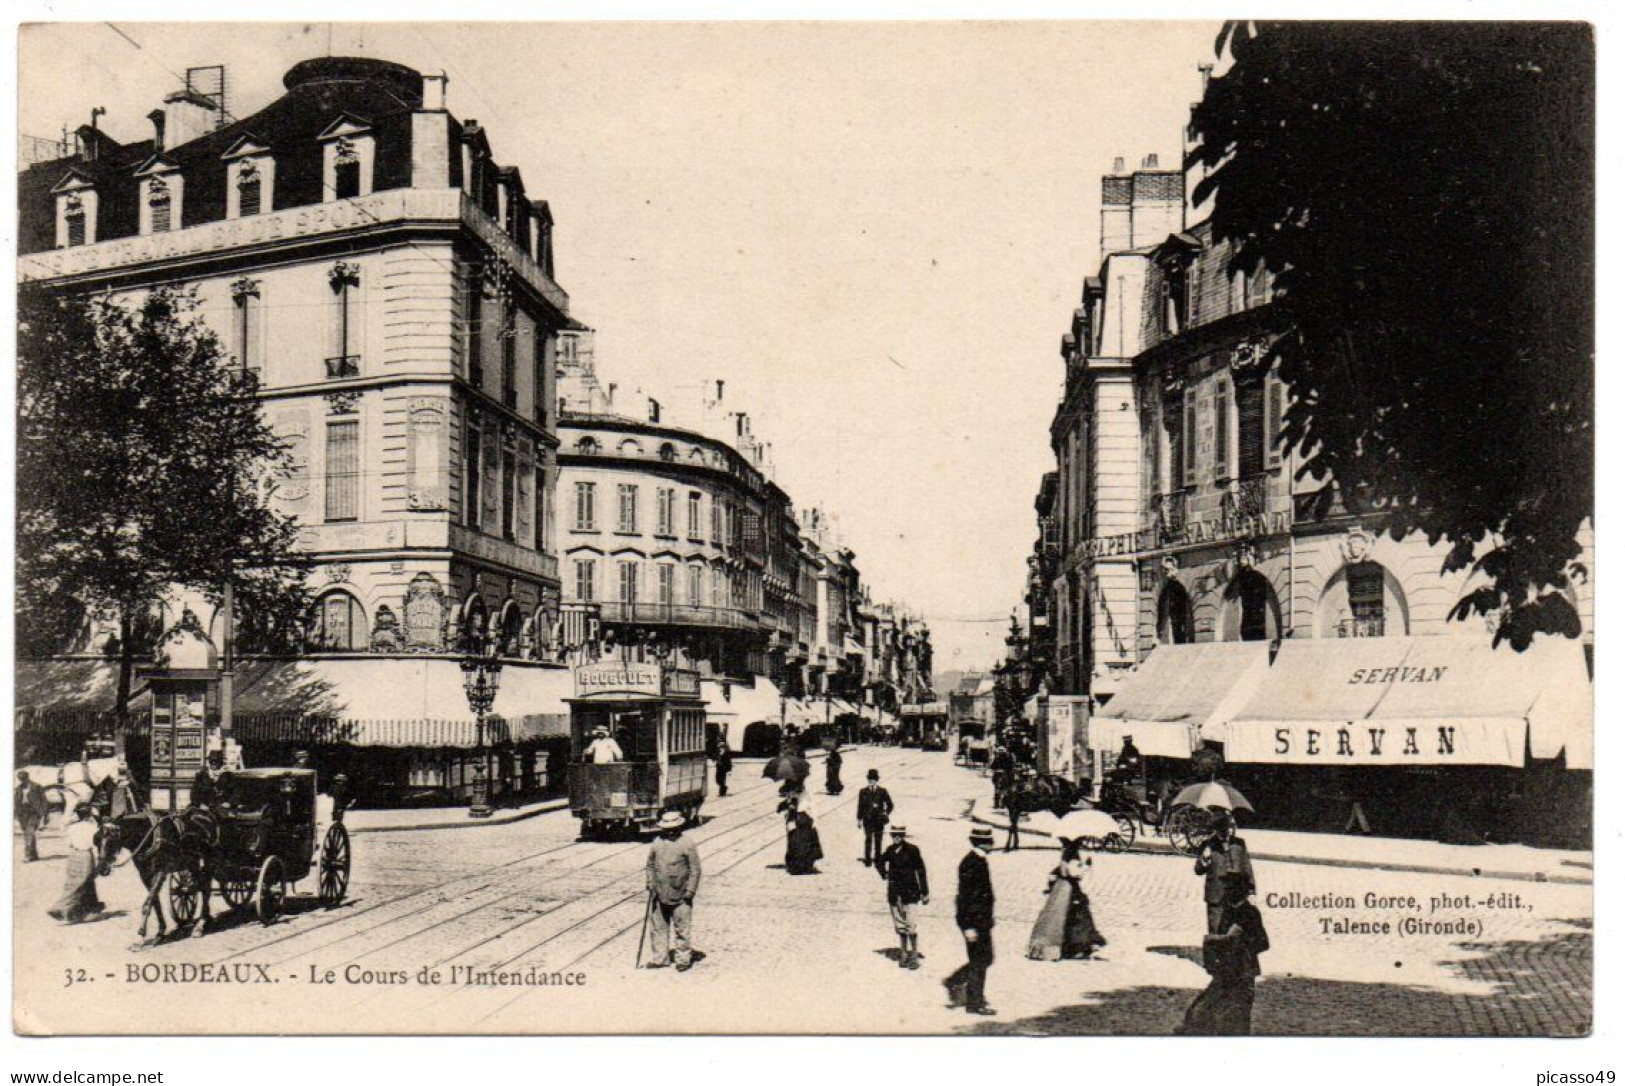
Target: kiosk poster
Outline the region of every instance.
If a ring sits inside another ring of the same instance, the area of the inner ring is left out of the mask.
[[[1583,22],[884,21],[358,22],[30,22],[19,30],[16,766],[13,1017],[20,1034],[642,1034],[1580,1037],[1593,1031],[1593,942],[1610,917],[1593,904],[1595,29]],[[101,585],[142,586],[122,615]]]

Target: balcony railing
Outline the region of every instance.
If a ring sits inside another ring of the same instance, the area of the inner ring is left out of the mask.
[[[359,376],[359,355],[344,355],[325,359],[326,375],[329,379],[337,379]]]
[[[1187,519],[1186,492],[1155,495],[1151,500],[1148,528],[1155,533],[1158,546],[1166,545],[1180,538],[1185,529]]]
[[[1383,637],[1385,633],[1385,620],[1382,614],[1363,616],[1340,620],[1336,625],[1337,636],[1341,638],[1356,638]]]
[[[1262,517],[1268,510],[1268,484],[1270,475],[1258,474],[1237,481],[1232,488],[1225,493],[1222,506],[1223,515],[1233,520],[1251,517]]]
[[[760,624],[742,608],[616,601],[598,604],[601,619],[605,622],[716,626],[744,629],[758,629]]]

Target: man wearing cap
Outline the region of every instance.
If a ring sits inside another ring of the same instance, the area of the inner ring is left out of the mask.
[[[996,1013],[985,1001],[985,984],[987,972],[994,959],[992,936],[995,898],[986,855],[993,848],[993,833],[989,827],[976,826],[970,834],[971,849],[959,864],[956,920],[965,940],[968,961],[965,972],[966,992],[966,1010],[971,1014],[990,1015]]]
[[[859,794],[857,809],[857,820],[864,833],[864,853],[862,861],[865,865],[871,865],[879,858],[884,848],[884,830],[895,807],[887,790],[879,784],[880,776],[877,770],[871,768],[867,774],[867,785]]]
[[[624,753],[621,747],[605,727],[600,727],[594,733],[595,737],[586,749],[585,754],[592,763],[600,765],[617,763],[624,760]]]
[[[194,776],[189,795],[189,802],[192,807],[210,809],[226,797],[226,786],[231,775],[224,767],[224,752],[218,748],[208,751],[205,766]]]
[[[684,819],[677,811],[667,810],[661,815],[657,825],[659,835],[651,845],[647,865],[647,886],[650,894],[652,957],[646,968],[661,968],[674,959],[678,972],[689,970],[693,958],[690,940],[693,901],[701,880],[701,862],[696,846],[683,835]]]
[[[916,906],[929,904],[929,889],[926,869],[920,849],[907,839],[907,827],[899,823],[891,826],[893,843],[877,860],[877,869],[887,883],[887,898],[894,926],[900,941],[899,967],[918,970],[920,957],[917,940]]]

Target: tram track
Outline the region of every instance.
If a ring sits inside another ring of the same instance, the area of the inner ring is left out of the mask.
[[[392,926],[423,918],[444,905],[456,910],[381,943],[347,955],[341,966],[357,963],[418,940],[431,937],[512,902],[538,896],[545,889],[535,884],[539,878],[550,884],[646,851],[647,841],[640,840],[606,850],[596,842],[576,839],[434,883],[270,940],[259,941],[220,959],[229,960],[261,955],[268,947],[283,946],[295,951],[266,964],[280,968],[343,943],[349,951],[357,942]],[[464,956],[505,937],[514,931],[597,895],[642,871],[638,869],[615,875],[603,883],[541,911],[515,925],[508,926],[433,964],[437,966]],[[720,814],[696,830],[698,844],[708,845],[777,818],[773,811],[751,813],[750,806]],[[733,793],[740,798],[755,798],[772,787],[765,779]],[[524,884],[514,888],[502,875],[516,867],[525,870]],[[373,915],[376,921],[358,932],[355,921]],[[498,895],[477,901],[478,894],[501,886]],[[332,936],[310,946],[307,940],[325,931]],[[716,825],[742,814],[747,817],[730,825]],[[595,917],[590,916],[564,930],[571,930]],[[587,863],[571,864],[573,860],[589,856]],[[436,899],[427,905],[416,904],[426,897]],[[886,763],[896,766],[907,759]]]
[[[542,948],[596,920],[607,916],[634,903],[646,901],[646,892],[641,887],[600,907],[587,916],[490,968],[499,971],[523,961]],[[639,928],[645,919],[640,909],[635,919],[614,929],[580,953],[549,971],[568,972],[611,944]],[[707,875],[706,879],[719,879],[783,840],[782,833],[774,833],[761,843],[748,849]],[[527,990],[520,992],[476,1020],[474,1024],[484,1023],[535,993]],[[838,800],[823,811],[823,816],[856,802],[857,789],[849,796]],[[876,767],[886,769],[908,764],[916,755],[893,760]]]
[[[429,964],[429,969],[439,969],[504,940],[513,939],[520,930],[552,918],[569,920],[564,926],[492,963],[480,963],[483,968],[500,970],[589,925],[617,909],[646,897],[642,886],[643,866],[640,861],[634,868],[615,874],[605,881],[516,923],[507,925]],[[708,876],[716,878],[782,840],[782,821],[777,810],[761,810],[746,817],[742,821],[705,835],[704,829],[714,825],[721,817],[695,833],[697,845],[709,849],[738,833],[744,837],[723,847],[728,852],[746,845],[745,851]],[[353,957],[346,965],[357,963],[389,949],[442,934],[447,927],[470,916],[499,906],[502,902],[535,894],[535,888],[523,887],[511,893],[427,925]],[[573,874],[633,853],[646,855],[647,842],[638,842],[562,874]],[[639,886],[602,905],[594,900],[630,880],[638,880]],[[908,756],[883,763],[877,768],[888,769],[909,762]],[[855,801],[855,796],[836,801],[826,812]],[[416,1010],[421,1010],[440,1002],[439,996]],[[756,833],[768,830],[758,844]],[[568,915],[574,910],[583,911],[583,916]]]

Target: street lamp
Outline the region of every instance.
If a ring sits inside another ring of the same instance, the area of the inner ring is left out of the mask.
[[[498,691],[502,664],[495,651],[469,653],[461,662],[465,692],[470,708],[476,719],[476,760],[469,815],[473,818],[484,818],[490,816],[487,756],[485,741],[485,720],[493,705]],[[475,641],[476,648],[487,647]]]

